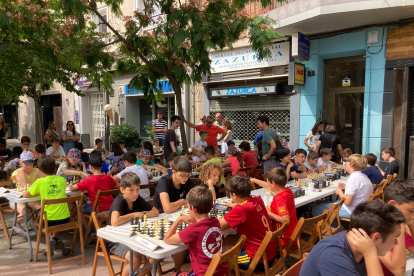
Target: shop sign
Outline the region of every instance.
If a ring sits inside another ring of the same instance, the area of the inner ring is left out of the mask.
[[[342,87],[350,87],[351,85],[351,81],[350,77],[347,76],[343,78],[342,81]]]
[[[266,86],[260,86],[238,87],[233,88],[217,89],[211,89],[211,97],[214,98],[222,97],[237,96],[242,96],[240,95],[247,96],[257,95],[272,94],[276,94],[276,86],[274,85],[270,85]]]
[[[283,65],[287,65],[289,62],[289,52],[290,42],[283,42],[277,43],[269,47],[271,53],[271,57],[258,62],[258,56],[256,52],[250,47],[239,48],[232,50],[228,50],[220,52],[213,52],[209,54],[211,61],[211,72],[216,73],[250,69]]]
[[[295,63],[294,72],[294,83],[298,85],[304,85],[305,83],[305,65],[301,64]]]
[[[77,110],[75,110],[75,124],[79,124],[79,111]]]
[[[157,82],[156,88],[161,90],[163,94],[166,93],[174,93],[174,91],[172,85],[169,84],[169,81],[159,81],[161,82]],[[125,85],[126,96],[135,96],[144,95],[143,91],[139,90],[136,90],[135,87],[127,85]],[[155,93],[156,93],[155,89],[154,92]]]
[[[307,61],[309,60],[310,50],[310,41],[309,37],[299,32],[297,33],[293,33],[292,36],[292,57],[303,61]]]
[[[84,76],[82,76],[79,80],[77,84],[78,87],[83,87],[90,86],[93,82],[93,81],[88,79]]]

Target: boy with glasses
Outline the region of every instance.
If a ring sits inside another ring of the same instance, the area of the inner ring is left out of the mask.
[[[31,141],[30,137],[26,136],[22,136],[21,141],[21,146],[23,150],[24,151],[28,151],[32,152],[36,160],[38,157],[35,151],[29,148],[30,146]]]
[[[172,213],[182,208],[183,205],[188,206],[186,199],[188,192],[195,186],[191,179],[192,166],[188,159],[183,156],[175,157],[172,163],[172,176],[164,176],[160,179],[155,191],[154,200],[154,207],[158,209],[160,213]]]

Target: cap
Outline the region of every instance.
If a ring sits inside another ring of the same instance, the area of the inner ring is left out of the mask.
[[[232,146],[233,147],[229,147],[228,149],[228,153],[235,154],[238,152],[237,148]]]
[[[140,153],[140,156],[143,157],[148,157],[150,158],[152,156],[149,150],[147,149],[142,149]]]
[[[103,165],[103,163],[102,158],[98,157],[99,156],[95,156],[91,155],[89,159],[88,164],[93,167],[102,167]]]
[[[67,157],[71,158],[72,159],[76,162],[80,162],[82,161],[81,158],[81,153],[78,149],[74,148],[73,148],[71,149],[70,149],[67,155]]]
[[[20,156],[20,160],[25,164],[34,164],[35,162],[34,154],[32,152],[28,151],[23,151]]]

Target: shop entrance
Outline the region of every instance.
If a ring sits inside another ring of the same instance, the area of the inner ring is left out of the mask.
[[[323,120],[325,124],[334,124],[337,130],[336,133],[341,139],[343,149],[350,148],[353,153],[362,153],[363,117],[365,81],[365,58],[361,56],[350,57],[337,59],[324,60],[324,89],[323,112]]]
[[[3,107],[2,109],[0,105],[0,110],[2,114],[8,129],[8,139],[13,138],[18,138],[18,116],[17,107],[13,102],[13,104],[1,106]]]

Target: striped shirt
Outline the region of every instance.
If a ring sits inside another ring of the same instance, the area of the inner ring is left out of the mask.
[[[161,122],[157,119],[152,122],[152,126],[155,126],[156,129],[165,129],[167,126],[167,122],[163,120]],[[154,137],[159,139],[162,138],[160,139],[165,139],[165,133],[156,133],[155,132]]]

